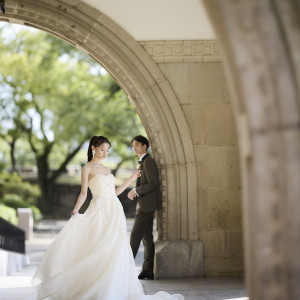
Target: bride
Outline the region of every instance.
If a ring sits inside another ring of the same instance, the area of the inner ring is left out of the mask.
[[[32,284],[37,285],[38,293],[38,299],[67,300],[140,300],[176,299],[182,300],[183,296],[178,294],[173,295],[163,292],[159,292],[154,295],[144,295],[142,287],[137,277],[133,255],[127,237],[126,221],[122,206],[117,196],[127,188],[129,184],[140,176],[140,171],[136,171],[119,187],[115,189],[115,179],[108,168],[102,165],[101,161],[106,158],[111,145],[107,138],[100,136],[94,136],[89,143],[88,152],[88,162],[82,169],[81,182],[81,191],[69,220],[48,249],[38,266]],[[78,211],[86,199],[88,186],[92,192],[93,198],[88,208],[84,214],[79,214]]]

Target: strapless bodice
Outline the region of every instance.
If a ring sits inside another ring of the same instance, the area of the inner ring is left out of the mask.
[[[113,195],[115,195],[115,179],[112,173],[107,175],[103,174],[97,174],[89,180],[88,184],[90,189],[93,196],[93,198],[103,197],[107,197]]]

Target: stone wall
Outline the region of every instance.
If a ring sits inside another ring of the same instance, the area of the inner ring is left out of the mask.
[[[177,41],[173,43],[169,42],[145,42],[141,44],[157,63],[160,69],[170,82],[175,93],[189,125],[192,137],[197,164],[198,186],[198,216],[199,238],[203,243],[203,276],[235,276],[243,273],[243,258],[241,210],[241,186],[239,156],[236,127],[233,113],[233,109],[229,95],[223,69],[223,64],[215,41],[206,41],[202,43],[198,41],[187,43]]]

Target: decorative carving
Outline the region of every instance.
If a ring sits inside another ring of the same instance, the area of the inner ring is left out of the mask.
[[[221,54],[216,40],[202,40],[188,41],[182,40],[184,41],[143,41],[139,42],[155,62],[159,63],[164,62],[198,62],[217,61],[221,61]]]

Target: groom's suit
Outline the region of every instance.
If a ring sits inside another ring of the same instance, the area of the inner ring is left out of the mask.
[[[144,248],[144,258],[143,271],[153,273],[154,251],[153,232],[153,219],[154,211],[161,209],[161,196],[159,178],[158,169],[155,160],[147,154],[142,159],[140,168],[142,176],[137,179],[136,188],[136,192],[138,200],[136,214],[134,223],[130,238],[130,242],[134,257],[136,256],[141,240],[143,240]]]
[[[158,169],[155,160],[147,154],[143,158],[140,165],[141,175],[137,180],[136,185],[136,192],[138,196],[138,201],[137,208],[140,208],[142,212],[147,213],[153,212],[156,210],[161,209],[161,198],[159,178]]]

